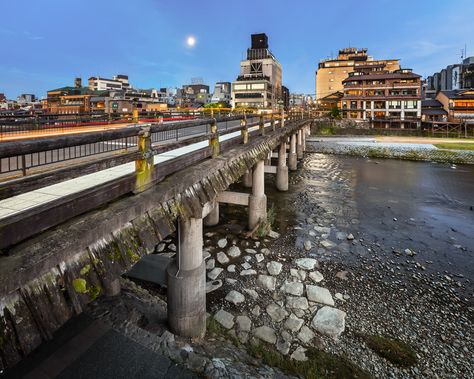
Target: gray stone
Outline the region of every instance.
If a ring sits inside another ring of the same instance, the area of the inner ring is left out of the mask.
[[[270,261],[272,262],[267,263],[266,267],[270,275],[276,276],[280,274],[282,269],[282,264],[278,262],[274,261]]]
[[[260,326],[262,327],[255,328],[253,332],[254,336],[266,342],[271,344],[275,344],[277,339],[276,336],[275,331],[271,328],[267,326]]]
[[[174,252],[176,252],[177,249],[175,244],[174,243],[170,243],[172,244],[168,245],[168,249]]]
[[[249,270],[252,266],[247,262],[245,262],[242,264],[241,265],[245,270]]]
[[[291,345],[291,343],[283,339],[279,339],[277,342],[276,347],[279,352],[283,355],[287,355],[289,352]]]
[[[255,255],[257,252],[257,251],[253,249],[248,248],[246,249],[245,250],[246,253]]]
[[[290,358],[295,360],[298,361],[307,361],[308,357],[307,359],[306,354],[305,356],[306,349],[300,346],[295,349],[295,351],[291,354]]]
[[[336,238],[339,240],[343,240],[346,239],[346,234],[342,232],[337,232],[336,234]]]
[[[286,341],[290,343],[293,341],[293,337],[289,332],[285,330],[281,330],[281,337]]]
[[[346,313],[342,311],[328,306],[325,306],[318,310],[315,316],[312,321],[312,327],[317,331],[322,334],[326,335],[336,340],[345,329],[345,319]]]
[[[288,294],[290,294],[296,296],[301,296],[303,293],[304,288],[302,283],[296,282],[290,283],[286,282],[281,288],[282,291]]]
[[[305,316],[305,311],[300,309],[293,309],[293,312],[296,316],[301,318]]]
[[[320,233],[325,233],[329,234],[331,230],[331,228],[327,227],[314,226],[314,229]]]
[[[261,313],[261,310],[259,306],[257,305],[255,305],[253,309],[251,311],[252,315],[256,316],[254,317],[259,317]]]
[[[217,255],[217,261],[222,264],[226,264],[230,261],[226,254],[223,252],[218,252]]]
[[[156,247],[157,252],[163,252],[166,246],[166,244],[164,243],[160,243],[159,245],[158,243],[157,249]]]
[[[227,268],[227,271],[231,273],[235,272],[236,270],[236,266],[232,264],[233,265],[229,265]]]
[[[325,279],[324,278],[321,272],[317,271],[314,271],[309,273],[309,278],[315,282],[318,283]]]
[[[222,282],[221,280],[216,280],[212,281],[206,282],[206,293],[209,293],[221,287],[223,283]]]
[[[315,302],[328,305],[334,305],[334,301],[328,289],[322,287],[311,285],[306,285],[306,287],[307,297],[309,301]]]
[[[293,314],[290,314],[290,315],[287,319],[284,324],[285,328],[291,331],[292,332],[296,332],[300,329],[304,322],[304,320],[299,318]]]
[[[206,234],[205,232],[205,237],[209,238],[213,237],[216,233],[212,232],[207,232]]]
[[[308,309],[309,307],[308,301],[306,297],[294,297],[288,296],[286,300],[286,305],[288,308],[304,310]]]
[[[236,305],[241,303],[245,301],[245,299],[244,295],[237,291],[233,290],[231,290],[224,299]]]
[[[312,246],[312,242],[309,240],[305,240],[304,245],[305,250],[307,251],[311,250]]]
[[[223,248],[227,246],[227,239],[225,238],[221,239],[219,239],[217,243],[217,244],[219,248]]]
[[[259,251],[263,254],[266,255],[270,255],[271,253],[271,251],[267,248],[263,248]]]
[[[210,259],[206,262],[206,269],[211,270],[215,268],[215,259],[212,258]]]
[[[250,332],[251,328],[252,322],[249,317],[242,315],[241,316],[237,316],[235,320],[239,331],[248,332]]]
[[[346,238],[348,239],[346,240],[354,240],[354,237],[352,233],[348,234]]]
[[[276,278],[272,276],[264,275],[258,275],[257,282],[260,287],[261,285],[261,287],[271,291],[274,291],[276,286]]]
[[[306,344],[309,344],[315,336],[314,332],[308,327],[305,325],[303,325],[300,331],[297,336],[298,339],[302,342]]]
[[[262,254],[257,254],[256,253],[255,258],[259,264],[261,262],[264,260],[264,255]]]
[[[336,273],[335,277],[342,280],[348,280],[348,271],[340,271]]]
[[[222,309],[221,309],[214,315],[214,319],[225,328],[227,329],[231,329],[234,325],[234,316],[230,313]]]
[[[275,303],[271,303],[266,307],[266,311],[275,323],[276,322],[281,322],[284,318],[288,316],[288,313],[285,308],[281,307],[277,304]]]
[[[280,234],[272,230],[268,233],[268,237],[275,239],[279,238],[280,236]]]
[[[216,267],[207,274],[210,279],[213,280],[217,279],[217,278],[221,273],[223,270],[223,268],[220,268]]]
[[[300,268],[306,270],[313,270],[317,267],[318,263],[316,259],[310,258],[300,258],[295,260],[295,264]]]
[[[343,294],[339,293],[335,293],[335,298],[344,302],[345,302],[345,300]]]
[[[251,269],[247,270],[244,270],[240,272],[240,275],[243,276],[255,275],[258,273],[255,270]]]
[[[248,262],[252,260],[252,257],[248,255],[247,255],[243,257],[246,263],[247,262]]]
[[[231,285],[233,285],[237,283],[237,280],[235,279],[227,278],[225,279],[226,283],[227,283]]]
[[[235,258],[240,256],[241,254],[240,248],[236,246],[231,246],[227,251],[227,255],[232,258]]]
[[[203,252],[203,260],[206,260],[211,257],[211,256],[210,252],[206,249],[204,249]]]
[[[244,289],[244,293],[245,292],[255,300],[258,299],[258,294],[255,290],[251,289]]]
[[[329,240],[324,240],[319,243],[323,246],[323,247],[327,249],[331,249],[331,248],[335,247],[335,244]]]

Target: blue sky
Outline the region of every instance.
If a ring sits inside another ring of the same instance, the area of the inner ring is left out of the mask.
[[[346,46],[367,47],[374,58],[400,58],[402,66],[411,68],[424,76],[460,60],[461,50],[467,43],[468,55],[474,55],[474,0],[363,0],[320,1],[316,0],[249,0],[227,1],[209,0],[201,2],[190,0],[175,1],[145,0],[25,0],[20,3],[15,1],[4,1],[0,9],[0,90],[12,99],[21,93],[34,93],[42,97],[50,89],[72,84],[74,76],[82,76],[84,81],[91,75],[110,77],[116,73],[128,74],[133,85],[142,88],[180,86],[195,77],[201,77],[212,86],[217,81],[233,81],[238,73],[240,59],[250,43],[250,33],[264,32],[268,34],[270,47],[283,66],[283,82],[294,92],[314,93],[315,81],[314,74],[319,60],[337,53],[338,49]],[[185,40],[188,35],[196,36],[197,42],[193,49],[186,47]]]

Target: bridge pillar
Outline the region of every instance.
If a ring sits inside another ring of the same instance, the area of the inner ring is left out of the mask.
[[[282,142],[279,147],[278,158],[278,163],[276,177],[276,186],[279,191],[288,191],[288,167],[286,164],[286,143]]]
[[[184,219],[180,218],[178,222],[178,229],[179,247],[176,259],[171,262],[167,269],[167,279],[168,283],[167,296],[167,300],[168,323],[171,331],[175,334],[185,337],[203,337],[206,330],[206,296],[205,287],[206,283],[205,270],[205,265],[202,252],[203,242],[203,222],[202,218],[190,218]]]
[[[303,139],[302,134],[303,134],[301,129],[299,129],[297,133],[297,140],[296,149],[297,159],[302,159],[303,157]]]
[[[214,226],[218,224],[219,222],[219,205],[218,201],[214,201],[213,207],[210,212],[204,219],[204,225],[209,226]]]
[[[243,183],[244,187],[249,188],[253,187],[252,186],[252,170],[248,170],[243,176]]]
[[[297,162],[296,143],[296,133],[295,133],[291,135],[290,141],[289,160],[289,168],[292,172],[293,171],[297,170]]]
[[[267,200],[266,196],[264,192],[264,161],[260,159],[255,165],[253,169],[253,174],[252,179],[253,183],[252,188],[252,193],[249,198],[249,229],[252,230],[257,226],[259,222],[266,219],[267,213]]]
[[[306,125],[302,130],[302,148],[303,154],[306,150],[306,135],[307,133],[306,128],[307,130]]]

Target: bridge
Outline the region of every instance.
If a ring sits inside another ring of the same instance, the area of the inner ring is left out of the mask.
[[[12,366],[46,340],[71,317],[81,313],[84,307],[99,296],[114,296],[120,293],[119,277],[145,256],[152,253],[157,245],[176,230],[179,242],[176,256],[166,268],[169,329],[174,333],[186,337],[204,336],[206,325],[206,279],[203,252],[203,225],[219,224],[219,203],[230,203],[248,207],[248,229],[254,230],[266,222],[267,214],[264,173],[274,174],[276,188],[281,191],[288,191],[288,170],[297,170],[297,160],[303,157],[306,136],[313,120],[309,114],[240,115],[165,123],[145,123],[107,130],[1,142],[0,157],[4,175],[12,175],[0,184],[0,369]],[[229,185],[241,181],[249,192],[229,192]],[[271,165],[271,158],[276,158],[276,166]]]

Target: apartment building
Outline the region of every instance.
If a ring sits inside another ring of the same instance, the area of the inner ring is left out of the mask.
[[[316,100],[320,100],[329,96],[337,92],[342,92],[344,87],[343,82],[351,72],[367,70],[375,70],[392,72],[400,69],[399,59],[392,59],[374,60],[372,56],[368,55],[368,50],[364,48],[363,49],[353,48],[345,48],[340,50],[336,59],[325,59],[320,61],[316,73]]]
[[[474,88],[474,57],[470,57],[463,59],[462,63],[449,65],[445,68],[427,77],[426,80],[425,99],[435,99],[439,91],[451,91]]]
[[[230,103],[231,101],[231,83],[229,82],[216,82],[213,93],[211,99],[211,103],[221,103],[219,102]]]
[[[100,91],[111,90],[127,90],[131,89],[130,83],[127,75],[120,74],[115,76],[111,79],[97,77],[93,76],[88,79],[88,86],[90,90]]]
[[[443,108],[447,113],[448,121],[474,123],[474,89],[465,89],[461,90],[440,91],[435,98],[442,104]]]
[[[393,72],[376,70],[363,72],[354,72],[350,73],[349,77],[343,81],[342,113],[344,118],[360,121],[364,121],[381,122],[390,121],[391,124],[399,122],[401,127],[405,126],[404,121],[411,122],[418,122],[421,117],[421,76],[414,73],[409,69],[401,69]]]
[[[233,107],[245,108],[268,109],[276,109],[280,106],[279,102],[282,97],[282,69],[280,64],[269,49],[268,38],[265,33],[251,35],[251,48],[247,49],[247,59],[240,61],[240,74],[232,84],[232,103]]]

